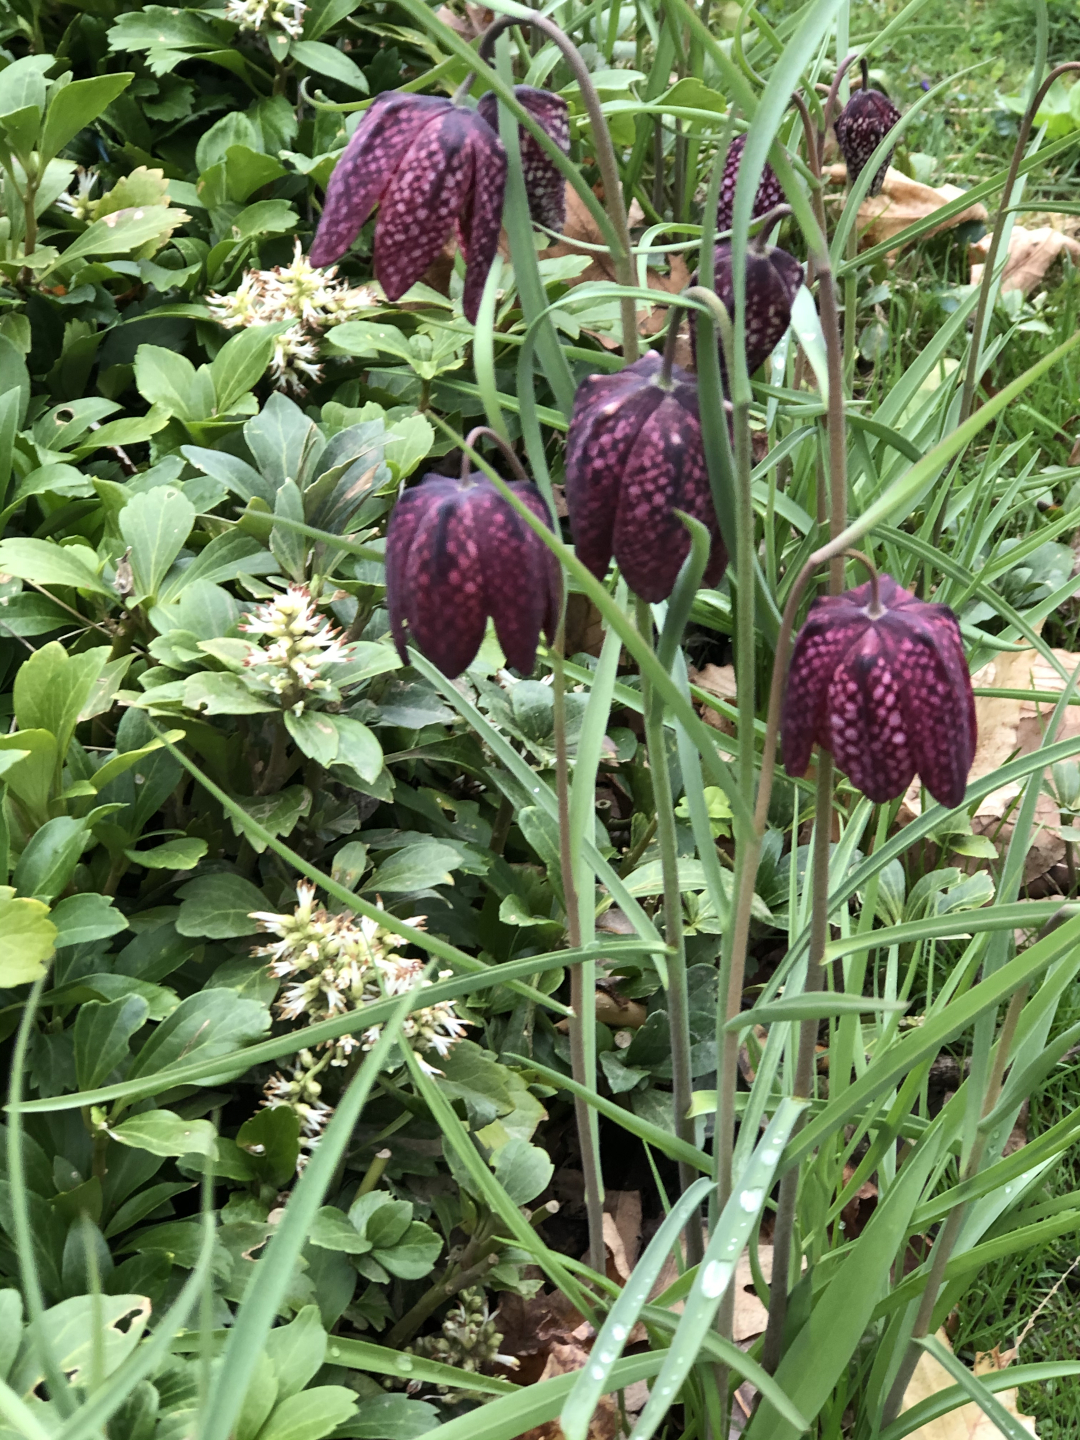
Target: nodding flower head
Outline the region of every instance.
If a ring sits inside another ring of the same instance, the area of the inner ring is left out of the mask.
[[[497,252],[507,168],[505,151],[494,129],[475,111],[440,98],[392,91],[378,96],[355,131],[331,177],[310,258],[317,267],[334,262],[347,250],[377,204],[380,209],[375,231],[374,271],[388,299],[399,300],[437,258],[455,226],[467,263],[463,310],[470,321],[475,321],[486,277]]]
[[[746,310],[745,341],[747,369],[751,375],[763,364],[783,337],[790,323],[792,306],[805,277],[802,264],[784,249],[751,242],[746,254]],[[724,242],[716,247],[714,265],[714,290],[734,319],[735,293],[730,242]],[[730,385],[722,345],[720,345],[720,369],[725,392],[730,394]],[[691,312],[691,337],[696,359],[696,316]]]
[[[831,752],[839,769],[871,800],[882,803],[903,795],[917,773],[931,796],[950,809],[962,804],[978,737],[973,696],[957,620],[948,606],[920,601],[886,575],[881,577],[876,610],[870,582],[840,595],[816,599],[796,640],[787,681],[782,720],[783,759],[789,775],[805,775],[814,743]]]
[[[556,231],[563,231],[566,211],[566,185],[561,173],[536,140],[524,127],[519,126],[518,133],[524,181],[531,216],[536,223]],[[528,86],[518,86],[514,88],[515,98],[535,119],[564,153],[569,155],[570,137],[567,101],[553,92]],[[488,91],[479,99],[477,112],[498,133],[498,102],[494,92]]]
[[[901,118],[900,112],[883,91],[869,87],[866,69],[864,64],[864,87],[854,92],[835,122],[835,131],[840,149],[844,157],[849,184],[853,184],[877,147]],[[891,149],[871,182],[867,195],[874,196],[880,193],[893,153]]]
[[[482,643],[487,619],[491,618],[508,663],[527,676],[532,670],[541,629],[553,641],[561,599],[559,566],[553,554],[487,478],[475,473],[460,479],[434,474],[401,495],[391,518],[386,541],[387,602],[393,637],[406,664],[408,640],[450,678],[458,677],[474,660]],[[509,489],[541,520],[549,524],[548,512],[537,489],[529,482],[514,482]]]
[[[721,180],[717,217],[717,232],[730,231],[732,227],[735,192],[748,134],[744,132],[735,137],[730,143]],[[783,189],[771,166],[766,162],[761,176],[751,212],[751,219],[760,218],[785,200]]]
[[[596,576],[603,578],[613,555],[629,585],[642,599],[654,603],[669,596],[690,546],[689,534],[675,512],[680,510],[704,523],[713,537],[705,584],[717,584],[728,561],[716,520],[700,429],[696,379],[675,366],[668,385],[663,384],[661,356],[651,352],[615,375],[588,377],[577,390],[566,451],[566,497],[577,556]]]

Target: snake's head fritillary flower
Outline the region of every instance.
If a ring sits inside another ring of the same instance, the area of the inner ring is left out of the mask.
[[[920,601],[889,577],[881,576],[877,609],[869,582],[840,595],[816,599],[796,640],[787,681],[782,720],[783,758],[790,775],[806,774],[814,742],[832,754],[839,769],[872,801],[885,802],[903,795],[917,773],[932,797],[950,809],[961,805],[976,747],[977,729],[972,688],[957,621],[948,606]]]
[[[434,262],[455,227],[467,264],[463,311],[474,323],[486,279],[496,253],[501,225],[507,165],[505,152],[493,128],[475,111],[443,99],[393,91],[377,97],[352,136],[331,177],[322,214],[310,254],[311,263],[319,267],[334,262],[347,250],[377,204],[379,208],[374,245],[374,271],[388,299],[399,300]]]
[[[600,579],[614,556],[629,586],[643,599],[654,604],[670,595],[691,540],[675,511],[680,510],[706,524],[713,541],[704,583],[717,584],[727,564],[727,556],[717,525],[703,449],[695,378],[673,366],[670,383],[664,384],[661,356],[651,352],[616,375],[591,375],[578,387],[567,443],[565,492],[577,557]]]
[[[898,109],[882,91],[869,87],[864,69],[864,88],[854,91],[835,123],[835,134],[847,168],[848,183],[853,184],[877,147],[901,118]],[[867,194],[872,197],[880,194],[893,153],[892,149],[873,178]]]
[[[747,139],[745,132],[736,136],[729,146],[721,181],[717,218],[717,231],[722,232],[730,231],[732,226],[735,191]],[[771,166],[767,162],[760,179],[751,214],[752,219],[760,218],[785,200],[784,191]]]
[[[752,374],[764,363],[785,333],[790,323],[792,306],[805,277],[802,264],[785,250],[752,241],[746,252],[746,319],[745,338],[747,371]],[[714,291],[734,318],[735,292],[730,243],[724,242],[716,247],[714,265]],[[730,393],[726,362],[720,345],[720,369],[725,392]],[[696,318],[691,314],[691,339],[696,359]]]
[[[565,182],[561,173],[533,136],[520,125],[518,131],[523,174],[531,217],[538,224],[561,233],[566,221]],[[549,91],[528,86],[514,87],[515,98],[535,119],[564,153],[568,155],[570,148],[569,114],[567,100]],[[479,115],[498,133],[498,102],[494,92],[488,91],[481,98],[477,107]]]
[[[406,645],[410,641],[452,680],[472,663],[483,640],[487,618],[491,617],[508,664],[527,676],[532,670],[541,629],[552,641],[558,617],[561,581],[558,563],[552,553],[487,478],[477,473],[460,479],[434,474],[401,496],[391,517],[386,544],[387,603],[393,637],[403,661],[408,664]],[[539,518],[550,524],[544,501],[532,483],[516,482],[509,488]]]

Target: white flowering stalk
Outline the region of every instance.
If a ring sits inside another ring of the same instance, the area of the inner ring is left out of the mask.
[[[65,192],[59,196],[55,203],[58,208],[72,214],[77,220],[84,221],[89,220],[94,202],[93,191],[99,178],[98,172],[90,168],[76,167],[77,188],[74,196],[69,192]]]
[[[277,938],[252,952],[268,958],[271,977],[287,982],[277,1002],[278,1017],[289,1022],[313,1024],[433,982],[423,979],[423,962],[395,953],[407,942],[370,918],[345,913],[333,914],[315,904],[315,887],[304,880],[297,884],[297,906],[292,913],[253,912],[260,929]],[[265,1085],[265,1105],[290,1105],[299,1115],[306,1150],[313,1150],[331,1111],[320,1099],[321,1086],[316,1077],[327,1066],[345,1066],[356,1050],[367,1052],[377,1043],[383,1027],[375,1024],[358,1036],[350,1034],[321,1043],[321,1057],[301,1048],[290,1079],[278,1073]],[[411,1013],[401,1031],[402,1039],[413,1049],[422,1068],[431,1075],[440,1073],[424,1056],[432,1051],[442,1059],[465,1034],[465,1023],[456,1015],[453,1001],[443,1001]],[[415,917],[409,923],[422,928],[425,917]]]
[[[309,7],[300,0],[227,0],[224,17],[244,30],[254,32],[280,30],[293,39],[301,39],[305,15]]]
[[[253,643],[245,662],[257,684],[279,698],[283,704],[299,716],[313,699],[332,700],[341,697],[325,671],[328,667],[346,662],[350,657],[350,647],[341,640],[340,633],[325,616],[320,616],[307,586],[292,583],[286,591],[260,607],[239,627],[248,634],[261,637],[263,643]]]
[[[379,295],[369,286],[353,287],[336,278],[337,267],[313,268],[296,240],[292,264],[265,270],[247,270],[236,290],[224,296],[213,292],[206,298],[214,318],[229,329],[291,321],[295,322],[277,338],[270,371],[278,388],[303,393],[309,384],[322,380],[319,339],[323,331],[381,303]]]

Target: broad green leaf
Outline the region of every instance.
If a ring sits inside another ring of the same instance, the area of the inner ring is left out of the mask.
[[[56,947],[88,944],[94,941],[108,938],[128,928],[127,918],[113,903],[110,897],[95,893],[83,893],[65,897],[53,906],[50,918],[57,928]]]
[[[225,939],[252,934],[258,929],[257,922],[251,918],[252,912],[266,910],[266,900],[260,891],[249,881],[238,875],[223,872],[198,877],[180,888],[178,895],[182,902],[175,926],[181,935]]]
[[[511,1138],[495,1155],[492,1162],[495,1176],[511,1200],[519,1206],[526,1205],[545,1190],[554,1172],[554,1165],[545,1150],[519,1138]]]
[[[130,1039],[147,1020],[149,1009],[147,1001],[141,996],[134,994],[106,1003],[91,1001],[83,1003],[79,1008],[74,1027],[74,1057],[77,1082],[81,1088],[93,1088],[104,1080],[128,1057]]]
[[[334,717],[308,710],[299,715],[290,710],[285,710],[284,717],[286,728],[302,752],[325,767],[334,762],[338,754],[339,738]]]
[[[378,893],[399,894],[430,888],[435,885],[453,884],[452,871],[462,864],[460,852],[436,840],[429,840],[408,846],[396,852],[383,862],[363,887],[365,893]]]
[[[159,487],[132,497],[120,513],[119,526],[124,539],[131,551],[130,560],[135,586],[135,599],[154,601],[162,581],[188,538],[195,521],[196,510],[180,491],[167,487]]]
[[[130,83],[134,77],[133,72],[119,72],[73,81],[52,95],[47,110],[41,145],[42,154],[47,160],[56,155],[83,129],[99,116]]]
[[[376,1246],[371,1257],[384,1267],[390,1274],[402,1279],[413,1280],[422,1278],[430,1273],[443,1247],[443,1240],[432,1228],[420,1221],[413,1221],[395,1244],[389,1248]]]
[[[371,730],[359,721],[343,715],[336,715],[330,718],[338,737],[338,744],[334,764],[341,766],[347,766],[356,771],[364,782],[373,783],[383,768],[383,753],[381,745]]]
[[[269,1027],[270,1016],[265,1008],[253,1001],[240,998],[226,988],[216,987],[190,995],[158,1026],[135,1058],[129,1078],[157,1074],[160,1070],[183,1061],[202,1060],[223,1056],[262,1036]]]
[[[219,350],[210,367],[215,400],[214,412],[217,416],[230,414],[242,396],[254,388],[265,372],[272,358],[277,337],[287,326],[287,322],[278,324],[253,326],[243,329]]]
[[[0,989],[9,989],[32,982],[45,973],[45,963],[53,953],[57,930],[49,918],[48,906],[39,900],[12,897],[10,893],[0,895]]]
[[[353,1414],[357,1406],[356,1393],[342,1386],[317,1386],[308,1389],[277,1404],[258,1436],[258,1440],[321,1440],[332,1433]]]
[[[84,848],[92,841],[85,820],[76,820],[66,815],[48,821],[37,829],[21,855],[12,876],[13,885],[20,893],[48,903],[55,899],[68,884]]]
[[[349,1254],[364,1254],[372,1250],[371,1242],[359,1233],[341,1210],[333,1206],[324,1206],[318,1211],[310,1233],[310,1243],[317,1247]]]
[[[136,386],[144,399],[183,420],[197,420],[209,417],[213,410],[213,389],[208,370],[204,366],[198,373],[187,358],[171,350],[148,344],[141,344],[136,353],[134,367]]]
[[[148,869],[163,870],[189,870],[194,868],[207,852],[207,840],[195,837],[178,837],[146,850],[126,849],[124,853],[128,859]]]
[[[174,207],[156,205],[115,211],[94,222],[63,252],[62,263],[66,265],[76,259],[86,258],[99,259],[127,254],[153,240],[170,234],[188,219],[186,213]]]
[[[13,698],[15,714],[20,728],[28,730],[45,730],[54,736],[60,758],[65,757],[79,719],[89,704],[109,659],[107,646],[99,646],[72,656],[59,641],[53,641],[34,652],[21,666],[15,678]]]
[[[12,538],[0,542],[0,571],[43,585],[69,586],[103,596],[115,602],[117,593],[104,583],[99,576],[97,555],[85,543],[61,546],[45,540]]]
[[[98,1381],[111,1374],[139,1344],[151,1312],[151,1300],[139,1295],[92,1295],[84,1294],[63,1301],[47,1310],[41,1320],[42,1343],[49,1346],[61,1371],[66,1374],[73,1385],[87,1385],[91,1377]],[[21,1395],[27,1395],[46,1379],[40,1365],[38,1345],[29,1345],[22,1349],[9,1378],[10,1387]]]
[[[23,355],[7,335],[0,335],[0,395],[8,396],[9,392],[13,392],[8,404],[13,406],[17,414],[17,427],[25,423],[30,395],[30,381],[29,372]],[[7,463],[11,463],[9,455]]]
[[[355,1440],[416,1440],[439,1424],[439,1413],[432,1404],[421,1400],[414,1400],[403,1394],[384,1394],[362,1401],[354,1415],[339,1428],[338,1435],[351,1437]]]
[[[176,1157],[192,1154],[205,1155],[212,1159],[217,1155],[217,1132],[212,1124],[205,1120],[186,1120],[169,1110],[151,1110],[131,1117],[109,1131],[111,1138],[121,1144],[164,1157]]]
[[[267,1183],[279,1188],[289,1183],[295,1175],[300,1143],[300,1124],[295,1109],[282,1105],[262,1108],[239,1128],[236,1144],[249,1156],[253,1172]]]
[[[293,41],[289,48],[290,57],[294,58],[318,76],[325,76],[343,83],[363,94],[369,93],[369,85],[363,73],[351,59],[336,47],[323,43],[303,40]]]
[[[270,713],[278,711],[279,707],[252,690],[239,676],[228,672],[203,671],[189,677],[184,683],[183,702],[186,708],[208,715],[224,714],[229,715]]]
[[[303,1391],[324,1363],[327,1341],[327,1335],[320,1321],[317,1306],[310,1305],[304,1307],[290,1324],[275,1328],[267,1338],[265,1350],[273,1365],[278,1387],[278,1399],[284,1400]]]

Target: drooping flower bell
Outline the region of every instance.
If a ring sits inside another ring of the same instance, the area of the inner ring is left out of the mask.
[[[700,428],[697,386],[693,377],[673,366],[669,383],[664,382],[661,356],[651,352],[615,375],[591,375],[578,387],[567,441],[565,491],[577,557],[600,579],[614,556],[629,586],[643,599],[653,604],[669,596],[690,546],[689,534],[674,512],[678,509],[706,524],[713,540],[704,583],[715,586],[728,563],[714,511]]]
[[[553,641],[560,604],[560,571],[555,557],[483,474],[470,474],[460,479],[432,473],[400,497],[392,515],[386,541],[387,604],[393,638],[404,663],[408,663],[406,645],[410,641],[450,679],[458,677],[476,658],[490,616],[508,663],[523,674],[531,673],[541,629]],[[544,500],[530,482],[515,482],[510,488],[544,523],[550,523]]]
[[[565,182],[561,173],[536,140],[522,125],[518,130],[523,175],[531,217],[537,224],[562,232],[566,213]],[[528,86],[515,86],[514,97],[531,114],[563,152],[568,155],[570,148],[569,114],[567,101],[553,92]],[[488,91],[480,98],[477,108],[481,117],[498,133],[498,101],[494,92]]]
[[[763,237],[755,237],[746,252],[746,315],[745,342],[748,373],[753,374],[764,362],[784,335],[790,323],[793,301],[805,278],[802,264],[785,250],[763,244]],[[730,314],[734,316],[735,294],[730,243],[724,242],[716,247],[714,263],[714,290]],[[721,377],[726,394],[730,392],[722,344],[720,350]],[[696,317],[691,313],[691,339],[696,359]]]
[[[735,137],[729,145],[721,181],[716,223],[718,232],[730,231],[732,226],[735,192],[748,134],[744,132]],[[759,219],[785,200],[783,189],[771,166],[766,161],[752,208],[751,219]]]
[[[870,87],[867,63],[861,60],[863,87],[854,92],[835,122],[836,137],[845,161],[849,186],[853,184],[877,147],[889,132],[900,120],[900,112],[884,92]],[[872,181],[867,194],[872,197],[880,194],[895,147],[888,154]]]
[[[475,322],[484,284],[498,247],[508,162],[498,135],[477,112],[445,99],[393,91],[378,96],[355,131],[329,181],[324,208],[310,254],[311,263],[319,267],[336,261],[347,250],[377,204],[379,208],[374,245],[374,271],[389,300],[399,300],[434,262],[455,226],[467,264],[464,298],[465,316]]]
[[[950,809],[961,805],[976,747],[977,729],[972,687],[957,620],[948,606],[920,601],[888,576],[881,576],[876,609],[871,581],[840,595],[816,599],[796,639],[789,671],[782,715],[783,760],[789,775],[805,775],[814,743],[831,752],[839,769],[872,801],[880,803],[902,796],[917,773],[932,797]]]

